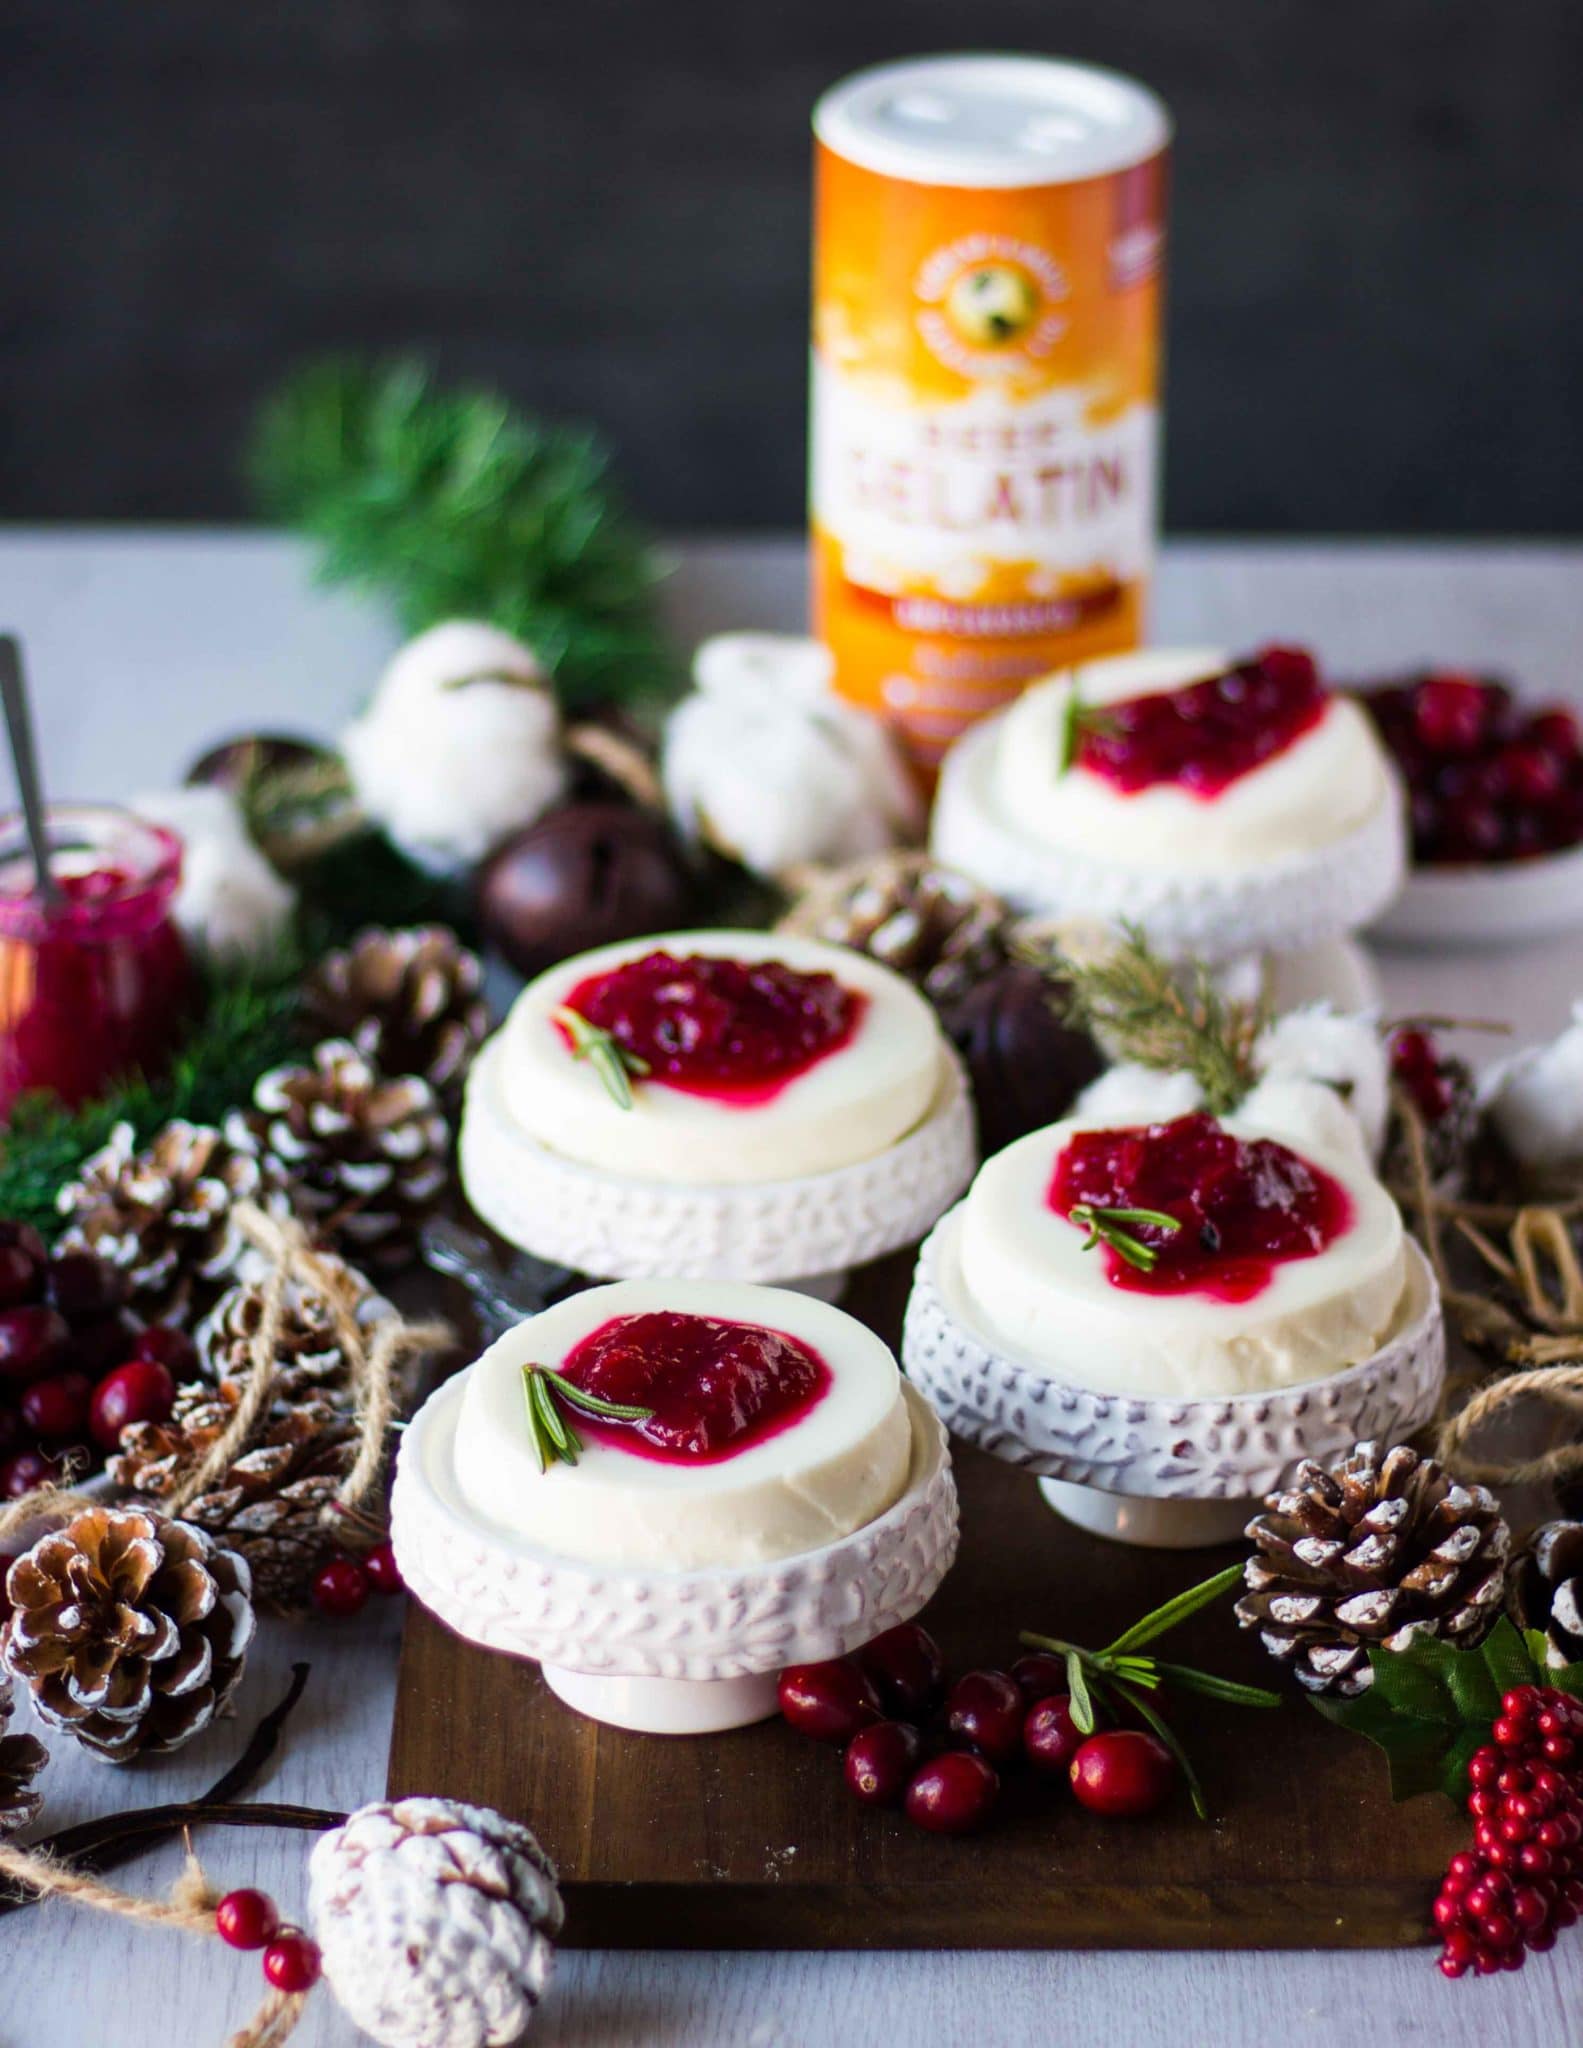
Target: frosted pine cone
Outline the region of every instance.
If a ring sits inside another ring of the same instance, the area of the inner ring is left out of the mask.
[[[345,1408],[351,1404],[350,1373],[332,1303],[321,1290],[293,1282],[286,1287],[274,1361],[278,1371],[273,1399],[286,1404],[315,1394]],[[268,1295],[262,1283],[232,1287],[195,1335],[205,1373],[217,1384],[244,1381],[251,1374],[256,1343],[266,1316]],[[318,1257],[343,1287],[348,1314],[365,1337],[378,1322],[394,1313],[392,1306],[354,1269],[327,1252]]]
[[[13,1610],[2,1645],[6,1668],[30,1687],[38,1715],[113,1763],[179,1747],[206,1727],[237,1685],[255,1626],[248,1567],[240,1557],[213,1544],[202,1530],[145,1510],[96,1507],[86,1509],[40,1539],[11,1565],[6,1585]]]
[[[1468,1648],[1482,1641],[1501,1613],[1511,1535],[1494,1498],[1483,1486],[1462,1486],[1434,1462],[1401,1445],[1383,1454],[1375,1443],[1362,1443],[1329,1472],[1312,1460],[1301,1463],[1288,1490],[1267,1497],[1265,1511],[1247,1526],[1257,1552],[1245,1565],[1246,1594],[1235,1606],[1240,1625],[1258,1629],[1265,1649],[1309,1692],[1349,1697],[1365,1691],[1374,1678],[1367,1652],[1372,1644],[1399,1651],[1420,1631]]]
[[[1009,918],[1004,904],[966,877],[935,863],[924,853],[891,852],[817,878],[782,920],[778,929],[852,947],[905,976],[936,1004],[948,1005],[1006,962]]]
[[[1515,1624],[1526,1631],[1541,1631],[1545,1637],[1544,1662],[1553,1670],[1583,1659],[1583,1522],[1556,1519],[1535,1529],[1513,1562],[1507,1603]]]
[[[246,1200],[278,1208],[278,1185],[245,1131],[227,1132],[178,1120],[165,1124],[145,1149],[135,1150],[132,1124],[118,1124],[107,1144],[83,1163],[77,1178],[60,1189],[56,1205],[69,1220],[57,1249],[92,1252],[126,1273],[131,1307],[143,1320],[183,1325],[203,1314],[236,1273],[246,1247],[234,1219],[235,1206]]]
[[[450,1129],[429,1083],[415,1074],[386,1078],[345,1039],[331,1039],[315,1047],[310,1064],[280,1066],[261,1077],[254,1089],[255,1115],[232,1119],[259,1147],[264,1160],[284,1177],[295,1212],[308,1227],[344,1251],[358,1267],[393,1270],[415,1257],[419,1225],[444,1194],[450,1179]]]
[[[396,930],[373,928],[363,931],[349,947],[328,954],[308,978],[303,994],[309,1018],[330,1037],[344,1038],[388,1076],[415,1074],[425,1078],[448,1107],[456,1107],[470,1063],[488,1031],[488,1011],[481,994],[483,971],[480,960],[443,925]]]
[[[442,1799],[413,1799],[368,1804],[318,1840],[309,1859],[309,1908],[326,1978],[354,2023],[386,2048],[492,2048],[519,2040],[548,1984],[564,1912],[553,1866],[530,1831],[492,1811]]]
[[[47,1760],[47,1753],[41,1743],[31,1735],[9,1735],[4,1732],[13,1711],[13,1690],[9,1679],[0,1673],[0,1840],[30,1825],[36,1819],[42,1803],[41,1796],[33,1787],[34,1778]]]

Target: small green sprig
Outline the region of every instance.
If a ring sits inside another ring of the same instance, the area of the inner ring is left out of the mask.
[[[1174,1235],[1182,1227],[1179,1219],[1162,1212],[1144,1208],[1100,1207],[1087,1203],[1078,1203],[1069,1211],[1069,1220],[1089,1232],[1081,1249],[1087,1251],[1103,1242],[1137,1270],[1147,1273],[1153,1270],[1158,1260],[1158,1249],[1141,1240],[1124,1227],[1128,1224],[1146,1224],[1165,1230]]]
[[[630,1080],[647,1076],[651,1070],[647,1062],[624,1046],[607,1030],[594,1024],[580,1013],[563,1004],[554,1010],[553,1017],[567,1034],[573,1059],[588,1061],[618,1108],[629,1111],[636,1106]]]
[[[1105,734],[1116,730],[1116,720],[1100,708],[1084,704],[1074,681],[1062,706],[1058,731],[1056,772],[1058,777],[1067,773],[1076,761],[1082,738],[1086,734]]]
[[[1279,1694],[1227,1680],[1214,1674],[1137,1654],[1148,1645],[1243,1582],[1243,1566],[1237,1563],[1148,1613],[1100,1651],[1091,1651],[1061,1639],[1028,1631],[1020,1633],[1021,1644],[1063,1657],[1066,1666],[1072,1723],[1084,1734],[1093,1733],[1100,1705],[1112,1709],[1118,1701],[1144,1721],[1177,1760],[1198,1816],[1207,1820],[1208,1810],[1202,1786],[1181,1743],[1146,1696],[1171,1686],[1228,1704],[1269,1709],[1281,1705]]]
[[[521,1369],[530,1441],[541,1473],[547,1473],[555,1461],[575,1466],[584,1445],[564,1409],[568,1408],[603,1419],[637,1422],[650,1419],[655,1411],[645,1407],[611,1402],[582,1389],[551,1368],[529,1363]]]

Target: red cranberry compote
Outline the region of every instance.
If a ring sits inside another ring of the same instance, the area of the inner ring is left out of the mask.
[[[591,1437],[664,1463],[714,1463],[741,1453],[781,1433],[808,1414],[827,1393],[832,1376],[821,1354],[790,1335],[767,1327],[678,1312],[666,1311],[614,1318],[578,1342],[558,1369],[573,1384],[612,1403],[653,1409],[652,1417],[640,1422],[618,1422],[577,1413],[576,1427]]]
[[[611,1035],[650,1069],[647,1078],[689,1093],[750,1106],[769,1101],[796,1078],[852,1040],[866,1008],[866,998],[825,972],[803,972],[776,960],[752,961],[657,951],[579,982],[566,997],[567,1006]]]
[[[1210,799],[1278,754],[1318,723],[1330,701],[1311,656],[1300,650],[1271,647],[1219,675],[1176,689],[1093,706],[1080,730],[1074,760],[1128,795],[1161,783],[1175,783],[1197,797]]]
[[[1049,1206],[1066,1217],[1082,1203],[1097,1209],[1150,1209],[1178,1220],[1175,1232],[1157,1224],[1127,1222],[1125,1231],[1155,1252],[1155,1263],[1147,1272],[1128,1262],[1107,1243],[1096,1248],[1110,1283],[1124,1290],[1154,1294],[1200,1293],[1225,1302],[1249,1301],[1270,1284],[1277,1265],[1318,1255],[1351,1225],[1352,1204],[1344,1188],[1322,1169],[1274,1139],[1238,1139],[1207,1114],[1197,1113],[1156,1125],[1077,1133],[1061,1152],[1048,1193]]]

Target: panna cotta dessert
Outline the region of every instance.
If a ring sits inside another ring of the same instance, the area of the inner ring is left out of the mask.
[[[593,1288],[529,1319],[497,1342],[471,1370],[458,1424],[457,1457],[467,1501],[489,1523],[552,1551],[593,1562],[686,1570],[707,1565],[756,1564],[814,1550],[874,1520],[901,1496],[911,1462],[911,1425],[894,1356],[870,1329],[828,1304],[784,1291],[734,1283],[650,1281]],[[526,1379],[540,1369],[578,1439],[574,1463],[541,1458],[542,1433],[530,1426]],[[633,1412],[622,1416],[579,1405],[579,1399]]]
[[[1033,685],[1002,714],[972,729],[947,755],[932,821],[933,852],[1029,914],[1134,921],[1160,950],[1223,960],[1316,947],[1361,927],[1397,894],[1405,872],[1405,828],[1400,788],[1371,723],[1356,701],[1327,689],[1308,653],[1274,646],[1242,659],[1214,650],[1154,650],[1086,664]]]
[[[1360,1128],[1330,1087],[1280,1074],[1261,1082],[1224,1116],[1195,1106],[1146,1117],[1096,1106],[1015,1142],[982,1166],[967,1196],[925,1242],[908,1308],[903,1355],[908,1374],[931,1395],[952,1431],[1043,1477],[1052,1505],[1097,1531],[1164,1545],[1214,1541],[1235,1532],[1246,1502],[1273,1488],[1301,1457],[1342,1451],[1377,1426],[1400,1438],[1432,1414],[1444,1373],[1444,1336],[1433,1273],[1372,1166]]]
[[[524,1320],[430,1398],[405,1435],[392,1501],[393,1540],[409,1587],[446,1622],[475,1641],[540,1660],[555,1691],[596,1716],[665,1733],[734,1725],[773,1712],[776,1675],[785,1664],[843,1653],[916,1611],[933,1593],[955,1553],[957,1507],[943,1428],[929,1404],[905,1383],[890,1348],[856,1319],[809,1295],[732,1281],[629,1281],[587,1290]]]
[[[522,1248],[606,1278],[687,1275],[781,1281],[826,1273],[919,1237],[967,1184],[974,1161],[971,1113],[960,1068],[927,1001],[899,975],[852,950],[790,935],[712,930],[658,936],[602,948],[561,963],[529,984],[474,1068],[460,1135],[463,1182],[476,1210]]]

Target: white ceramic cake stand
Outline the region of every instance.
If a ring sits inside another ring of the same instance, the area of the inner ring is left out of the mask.
[[[940,860],[1002,896],[1018,912],[1036,917],[1136,924],[1159,950],[1174,958],[1197,958],[1216,965],[1263,954],[1315,954],[1314,975],[1323,972],[1325,946],[1367,926],[1397,895],[1406,873],[1406,836],[1399,800],[1387,802],[1352,832],[1322,848],[1291,854],[1236,875],[1206,874],[1168,866],[1143,868],[1048,845],[996,813],[991,775],[1000,719],[983,720],[952,747],[943,767],[931,821],[931,849]],[[1316,990],[1346,1008],[1352,991],[1344,984]]]
[[[901,1356],[908,1375],[932,1400],[953,1434],[1040,1478],[1045,1497],[1062,1515],[1095,1533],[1151,1547],[1184,1548],[1226,1541],[1238,1535],[1264,1495],[1278,1488],[1303,1458],[1334,1459],[1362,1440],[1400,1441],[1435,1411],[1445,1371],[1444,1327],[1434,1275],[1415,1243],[1407,1241],[1408,1301],[1401,1329],[1372,1359],[1326,1378],[1280,1389],[1197,1399],[1106,1392],[1061,1382],[1004,1348],[978,1323],[960,1278],[961,1206],[946,1215],[922,1247],[906,1315]]]
[[[903,1497],[872,1523],[818,1550],[776,1562],[676,1572],[578,1562],[512,1535],[468,1507],[453,1463],[456,1429],[466,1373],[439,1388],[404,1433],[392,1495],[392,1540],[408,1590],[450,1628],[477,1645],[540,1662],[548,1686],[577,1711],[613,1725],[658,1734],[708,1733],[750,1724],[776,1712],[778,1675],[786,1666],[845,1654],[919,1611],[935,1592],[956,1555],[959,1514],[945,1431],[930,1404],[910,1385],[903,1388],[912,1424],[912,1463]]]
[[[945,1047],[940,1088],[925,1120],[879,1155],[826,1173],[779,1181],[718,1185],[686,1181],[684,1157],[673,1182],[623,1176],[569,1159],[537,1142],[512,1116],[502,1084],[503,1042],[498,1034],[480,1052],[471,1072],[460,1136],[460,1170],[465,1193],[477,1214],[514,1245],[541,1258],[603,1279],[712,1278],[794,1286],[833,1300],[850,1269],[919,1239],[964,1191],[976,1166],[974,1123],[966,1077],[953,1051]]]

